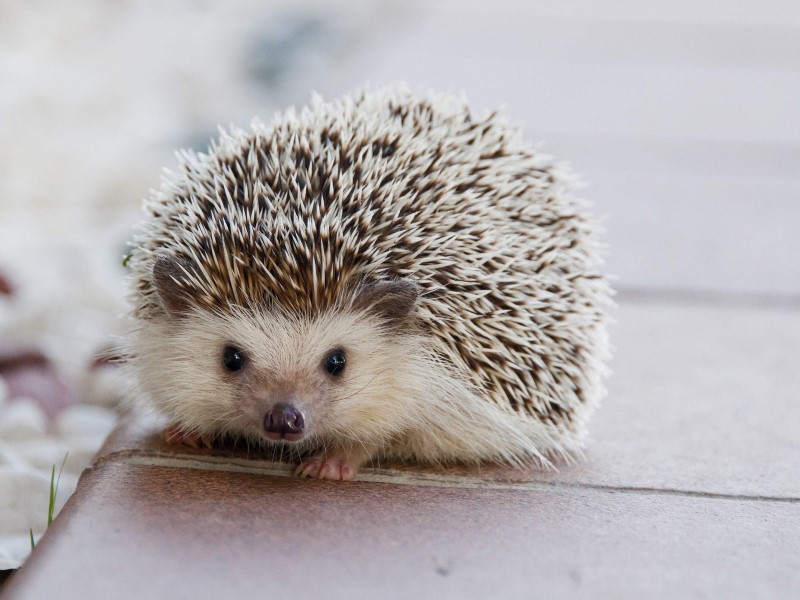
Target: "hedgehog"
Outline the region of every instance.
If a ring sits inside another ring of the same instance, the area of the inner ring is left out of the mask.
[[[299,475],[324,479],[351,480],[364,465],[389,460],[435,465],[496,463],[510,467],[551,466],[580,456],[587,419],[603,394],[608,348],[606,311],[613,295],[602,271],[603,246],[597,241],[598,222],[584,210],[588,204],[574,195],[576,176],[523,140],[520,131],[494,112],[474,117],[463,95],[440,93],[415,94],[403,86],[357,92],[328,103],[316,95],[307,107],[278,114],[268,126],[255,119],[250,129],[224,129],[206,152],[180,151],[179,166],[144,203],[144,222],[134,237],[129,258],[133,323],[127,360],[141,398],[168,420],[165,436],[172,442],[198,446],[232,438],[294,457]]]

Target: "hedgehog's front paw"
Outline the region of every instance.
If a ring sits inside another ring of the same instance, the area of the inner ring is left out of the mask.
[[[304,477],[334,480],[352,480],[355,476],[358,470],[365,462],[365,457],[345,454],[334,454],[322,454],[311,458],[301,463],[296,470],[296,474]]]
[[[195,449],[210,448],[213,446],[213,436],[206,434],[200,434],[193,432],[188,432],[183,429],[177,424],[171,424],[162,431],[162,439],[167,443],[171,445],[187,446]]]

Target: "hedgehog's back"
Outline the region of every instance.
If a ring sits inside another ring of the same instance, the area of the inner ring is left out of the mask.
[[[131,261],[138,276],[138,305],[140,316],[158,309],[148,270],[156,255],[180,256],[194,264],[194,272],[183,283],[198,303],[223,310],[232,303],[246,307],[275,302],[305,312],[321,311],[335,304],[361,279],[413,278],[424,293],[419,315],[452,363],[463,370],[498,403],[566,428],[578,427],[577,409],[599,396],[601,364],[606,352],[603,307],[609,296],[588,222],[569,191],[569,176],[520,140],[519,133],[492,115],[473,120],[465,101],[448,95],[417,98],[401,89],[365,93],[329,104],[316,99],[310,108],[277,116],[269,126],[255,124],[251,132],[236,130],[224,135],[208,154],[186,153],[180,169],[147,204],[149,217]]]

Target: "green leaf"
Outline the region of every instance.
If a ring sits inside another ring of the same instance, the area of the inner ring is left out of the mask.
[[[48,528],[52,521],[54,512],[56,491],[55,490],[55,465],[53,465],[51,472],[48,515]]]
[[[52,522],[54,517],[55,503],[61,475],[69,453],[67,452],[59,469],[58,478],[55,478],[55,465],[53,465],[51,473],[50,492],[48,515],[48,528]]]
[[[127,268],[128,263],[131,258],[132,258],[132,254],[128,254],[124,256],[122,262],[122,266],[123,268]]]

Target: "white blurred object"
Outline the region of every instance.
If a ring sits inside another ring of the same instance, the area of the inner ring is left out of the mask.
[[[53,422],[49,422],[41,408],[31,400],[20,398],[0,403],[0,570],[18,568],[30,552],[30,531],[39,539],[46,529],[51,477],[54,467],[56,475],[61,472],[56,498],[56,514],[76,488],[80,474],[91,462],[93,457],[116,422],[117,416],[113,409],[87,405],[76,405],[63,410]]]
[[[114,426],[117,417],[113,412],[100,407],[88,405],[75,405],[66,409],[59,414],[56,420],[57,429],[60,435],[66,437],[99,436],[105,438]]]
[[[25,398],[20,398],[4,406],[0,416],[0,439],[7,441],[14,441],[28,439],[45,435],[47,426],[45,414],[35,401]]]

